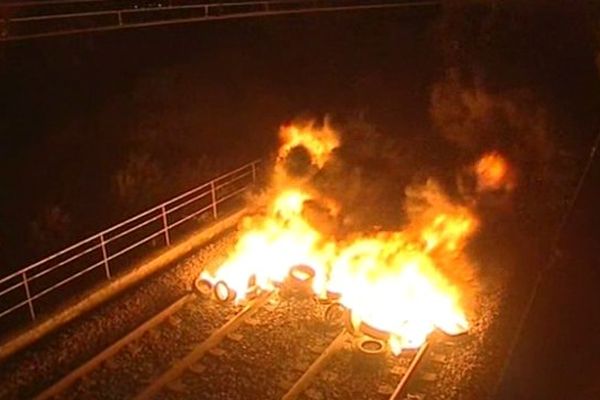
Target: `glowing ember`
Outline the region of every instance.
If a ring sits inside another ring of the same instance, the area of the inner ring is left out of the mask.
[[[236,296],[234,291],[231,290],[227,284],[223,281],[219,281],[215,284],[214,289],[215,297],[220,301],[225,302],[231,300]]]
[[[477,161],[474,167],[477,178],[477,185],[480,190],[499,190],[503,189],[508,190],[513,190],[514,184],[511,174],[510,167],[506,159],[500,154],[496,152],[492,152],[486,154]]]
[[[329,209],[331,201],[298,179],[287,176],[282,165],[291,149],[298,146],[304,146],[314,166],[323,168],[331,156],[331,152],[339,145],[338,135],[330,127],[316,128],[312,123],[302,126],[290,126],[282,128],[280,136],[283,142],[277,159],[275,186],[265,212],[245,218],[241,223],[238,241],[225,262],[214,271],[203,271],[201,278],[219,286],[216,290],[220,298],[230,298],[232,292],[240,301],[248,291],[250,280],[264,290],[271,290],[291,274],[298,280],[310,281],[316,297],[325,298],[335,293],[340,304],[350,311],[350,324],[358,331],[364,326],[385,333],[390,349],[396,354],[407,348],[419,347],[437,327],[449,334],[463,333],[469,326],[461,301],[461,290],[446,276],[445,271],[464,262],[463,249],[467,239],[475,232],[478,222],[470,210],[451,201],[433,181],[408,190],[406,212],[409,222],[398,231],[357,234],[337,241],[316,229],[303,214],[308,201],[318,201]],[[506,165],[495,162],[486,178],[502,179]]]

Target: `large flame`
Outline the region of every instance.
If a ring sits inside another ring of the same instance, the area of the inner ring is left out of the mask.
[[[353,325],[365,324],[388,334],[390,346],[396,352],[421,345],[432,331],[438,328],[450,334],[463,333],[469,325],[462,303],[461,290],[443,273],[455,263],[463,262],[463,248],[467,240],[477,228],[477,219],[466,207],[453,203],[433,181],[408,191],[406,211],[409,222],[397,231],[356,234],[343,239],[336,239],[317,229],[305,216],[306,202],[317,201],[330,205],[332,200],[295,178],[279,178],[264,212],[244,218],[239,230],[239,239],[225,262],[213,271],[204,271],[201,277],[213,283],[223,280],[236,294],[238,299],[243,298],[253,283],[266,290],[270,290],[285,280],[293,268],[300,265],[308,266],[315,272],[311,287],[317,297],[333,292],[338,294],[340,303],[350,310]],[[314,165],[322,169],[339,143],[338,136],[330,127],[316,128],[314,124],[283,127],[280,135],[283,141],[278,156],[278,164],[282,163],[292,147],[304,146]]]

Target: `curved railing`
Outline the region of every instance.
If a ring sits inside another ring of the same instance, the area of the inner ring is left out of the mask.
[[[199,227],[197,222],[218,219],[220,208],[240,195],[256,182],[259,160],[255,160],[128,219],[0,279],[0,320],[19,312],[27,313],[30,320],[35,320],[38,314],[38,308],[46,303],[48,296],[55,295],[52,303],[64,301],[65,290],[80,290],[85,284],[96,283],[101,279],[110,279],[113,274],[130,265],[137,256],[147,254],[147,250],[170,245],[174,234],[181,233]]]

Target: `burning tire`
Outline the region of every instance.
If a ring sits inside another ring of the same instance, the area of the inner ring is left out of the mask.
[[[257,284],[256,277],[257,276],[253,275],[249,278],[248,283],[248,287],[246,291],[245,298],[245,299],[250,300],[251,300],[257,297],[260,293],[260,288]]]
[[[349,312],[342,304],[335,302],[329,305],[326,310],[324,316],[327,322],[335,324],[344,322],[346,316]]]
[[[374,338],[378,340],[385,341],[389,339],[390,335],[390,333],[379,329],[372,326],[364,322],[361,322],[358,328],[359,331],[365,335]]]
[[[289,272],[289,275],[294,282],[300,283],[304,285],[310,286],[316,274],[314,269],[309,266],[305,265],[299,265],[291,268]]]
[[[193,287],[196,294],[202,297],[209,297],[212,292],[213,288],[212,283],[205,279],[199,278],[194,282],[194,286]]]
[[[280,294],[284,297],[305,297],[313,295],[312,284],[315,274],[314,269],[306,265],[296,265],[289,270],[287,279],[282,284],[280,287]]]
[[[318,298],[318,302],[322,304],[334,304],[338,302],[341,297],[339,293],[328,290],[327,290],[325,299],[320,297]]]
[[[355,341],[354,344],[356,348],[363,353],[369,355],[378,355],[384,353],[386,350],[386,343],[382,340],[377,339],[366,336],[362,336]]]
[[[347,331],[355,336],[361,336],[365,335],[369,337],[373,338],[377,340],[386,341],[390,338],[390,333],[376,328],[368,324],[363,321],[353,321],[352,313],[349,309],[345,314],[343,319],[345,327]]]
[[[218,281],[214,286],[213,290],[214,292],[215,298],[219,301],[224,303],[232,301],[236,298],[236,294],[234,290],[230,288],[224,281]]]
[[[248,300],[252,300],[256,298],[261,293],[261,289],[258,286],[254,286],[249,288],[248,289],[246,292],[245,299]]]

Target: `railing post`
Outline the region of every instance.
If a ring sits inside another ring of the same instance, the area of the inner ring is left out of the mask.
[[[166,209],[164,205],[161,207],[163,224],[164,229],[166,245],[170,247],[170,240],[168,223]]]
[[[251,163],[252,169],[252,179],[253,183],[256,183],[256,163],[255,161]]]
[[[119,26],[122,26],[123,24],[122,15],[121,11],[118,11],[118,22]]]
[[[211,181],[211,189],[212,201],[213,215],[214,219],[217,219],[218,217],[217,207],[216,194],[216,190],[214,181],[215,180]]]
[[[23,271],[22,276],[23,281],[27,298],[29,309],[30,314],[32,321],[35,321],[36,317],[35,311],[34,308],[31,297],[28,281],[26,274],[26,271]]]
[[[104,265],[105,267],[105,271],[107,279],[111,279],[111,275],[109,266],[108,261],[108,259],[106,245],[104,237],[104,236],[103,232],[100,236],[101,247]]]

